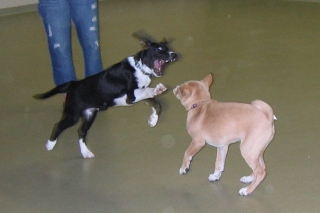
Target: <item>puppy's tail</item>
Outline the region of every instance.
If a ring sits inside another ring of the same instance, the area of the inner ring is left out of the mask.
[[[272,124],[274,120],[277,120],[276,116],[274,114],[273,110],[270,105],[269,106],[266,102],[259,100],[255,100],[250,104],[252,105],[256,108],[264,112],[266,115],[269,121],[270,120]]]
[[[53,96],[59,93],[67,93],[70,88],[75,84],[75,81],[71,81],[66,83],[65,83],[58,86],[47,92],[41,94],[37,94],[33,96],[36,99],[45,99]]]

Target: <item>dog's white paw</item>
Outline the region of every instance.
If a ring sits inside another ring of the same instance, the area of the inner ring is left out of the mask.
[[[80,150],[83,156],[83,158],[94,158],[94,154],[88,149],[86,145],[83,141],[82,139],[79,140]]]
[[[179,174],[182,175],[187,173],[188,169],[186,168],[187,169],[180,168],[179,170]]]
[[[46,149],[49,151],[53,149],[55,147],[57,140],[53,141],[48,140],[46,144]]]
[[[251,183],[252,182],[254,178],[251,176],[243,176],[240,180],[240,182],[245,183]]]
[[[154,114],[156,113],[154,111],[150,116],[148,120],[148,123],[150,127],[152,127],[156,126],[156,125],[158,121],[158,115]]]
[[[239,191],[239,194],[243,196],[247,196],[248,195],[247,188],[248,187],[243,187],[245,188],[241,188]]]
[[[218,181],[219,180],[221,176],[221,172],[217,172],[219,173],[214,173],[209,175],[208,180],[211,181]]]
[[[154,92],[155,95],[159,95],[168,89],[161,83],[160,83],[155,87]]]
[[[182,174],[180,175],[185,174],[189,171],[191,162],[193,157],[194,156],[189,156],[188,158],[187,156],[188,160],[186,164],[185,168],[183,168],[185,164],[183,162],[181,169],[180,167],[179,173]]]
[[[83,158],[89,158],[87,159],[94,158],[94,154],[89,150],[82,152]]]

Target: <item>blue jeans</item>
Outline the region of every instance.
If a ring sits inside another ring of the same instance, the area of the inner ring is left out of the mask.
[[[99,43],[98,7],[97,0],[39,0],[38,9],[39,13],[42,18],[47,36],[49,52],[50,52],[53,74],[54,84],[59,85],[69,81],[76,80],[76,76],[72,56],[71,33],[71,21],[74,23],[79,41],[82,48],[85,68],[84,73],[84,78],[99,72],[103,70],[101,58]]]

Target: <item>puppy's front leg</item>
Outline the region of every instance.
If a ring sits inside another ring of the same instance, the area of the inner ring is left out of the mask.
[[[157,123],[159,114],[160,114],[161,110],[161,106],[159,102],[153,98],[150,98],[143,100],[144,103],[151,107],[152,111],[152,113],[149,118],[148,121],[148,123],[150,127],[154,127]]]
[[[185,152],[182,165],[179,171],[180,174],[185,174],[189,171],[190,165],[190,163],[194,155],[201,150],[201,149],[205,144],[205,140],[203,139],[199,139],[197,140],[193,139],[190,145],[186,151]]]
[[[138,102],[142,100],[148,105],[152,108],[152,113],[149,118],[148,121],[148,123],[150,127],[154,127],[157,123],[159,114],[161,109],[161,104],[154,99],[153,98],[154,96],[159,95],[168,89],[162,84],[160,83],[154,88],[147,88],[135,89],[134,92],[135,99],[134,103]]]
[[[221,175],[224,170],[225,161],[229,146],[222,146],[217,148],[217,153],[215,165],[215,169],[214,173],[209,175],[208,179],[210,180],[208,181],[216,181],[220,179]]]
[[[136,89],[134,91],[135,99],[134,103],[138,102],[145,99],[152,98],[155,96],[162,94],[163,92],[167,90],[167,89],[163,84],[159,83],[155,88],[151,88],[147,87],[148,88]]]

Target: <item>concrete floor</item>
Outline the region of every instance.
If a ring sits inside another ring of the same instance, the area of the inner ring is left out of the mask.
[[[320,3],[297,2],[228,0],[222,1],[196,0],[158,1],[143,0],[129,1],[108,0],[100,3],[101,44],[104,67],[108,66],[140,50],[139,44],[130,34],[136,30],[143,29],[159,41],[164,35],[175,40],[170,45],[181,56],[179,61],[167,67],[165,76],[154,80],[152,86],[162,81],[170,90],[159,98],[164,108],[157,127],[151,128],[146,123],[151,110],[142,103],[129,107],[116,108],[100,113],[89,134],[88,145],[96,157],[90,160],[82,160],[77,143],[77,131],[78,125],[64,132],[54,150],[47,152],[44,147],[53,125],[60,117],[62,109],[62,96],[57,96],[45,101],[33,100],[32,95],[53,88],[50,64],[42,22],[36,12],[0,17],[0,81],[1,89],[0,138],[2,145],[0,151],[0,213],[27,213],[96,212],[119,213],[186,213],[231,212],[300,213],[319,212],[320,176],[319,132],[320,100],[320,7]],[[215,82],[211,89],[212,97],[221,101],[249,102],[255,99],[261,99],[273,106],[276,116],[276,137],[265,152],[268,175],[251,196],[243,197],[238,195],[238,190],[244,185],[239,182],[240,177],[249,174],[250,170],[240,155],[238,144],[231,145],[227,159],[226,168],[220,181],[211,184],[206,178],[213,172],[216,151],[214,147],[206,146],[193,160],[190,172],[183,177],[178,174],[184,152],[191,140],[185,129],[186,112],[172,93],[173,87],[187,80],[203,78],[207,73],[215,74]],[[74,58],[79,78],[82,78],[83,68],[81,50],[74,34]]]

